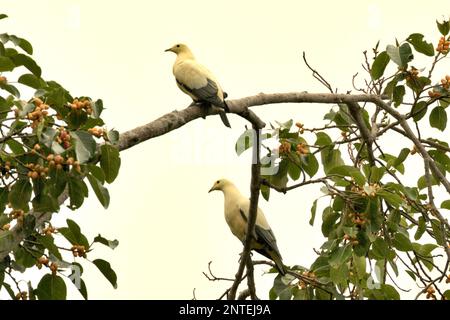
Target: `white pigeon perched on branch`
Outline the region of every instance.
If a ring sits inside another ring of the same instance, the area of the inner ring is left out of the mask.
[[[228,180],[221,179],[216,181],[209,191],[219,190],[223,192],[224,196],[224,207],[225,219],[234,235],[244,244],[247,231],[247,223],[249,214],[250,200],[241,194],[234,184]],[[282,275],[286,275],[286,269],[282,262],[282,258],[278,249],[275,237],[261,209],[258,207],[254,232],[251,244],[251,249],[274,261],[278,270]]]
[[[195,103],[208,103],[211,105],[224,109],[224,111],[229,112],[228,106],[224,100],[226,96],[214,75],[205,67],[197,62],[193,54],[187,45],[183,44],[177,44],[166,50],[165,51],[173,52],[178,55],[173,66],[173,72],[178,86],[181,90],[192,98]],[[225,112],[219,112],[222,121],[227,127],[231,127]]]

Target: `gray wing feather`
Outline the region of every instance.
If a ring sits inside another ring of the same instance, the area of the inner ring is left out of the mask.
[[[279,250],[276,243],[276,239],[271,229],[265,229],[257,225],[255,225],[255,240],[258,242],[263,243],[267,245],[280,256]],[[242,210],[243,209],[240,209],[240,213],[245,222],[247,223],[247,218]]]
[[[207,85],[203,87],[195,89],[189,87],[185,84],[182,83],[177,80],[178,84],[184,88],[184,89],[192,94],[197,97],[198,101],[202,101],[207,102],[215,106],[220,107],[225,109],[226,107],[224,101],[219,98],[217,94],[218,92],[218,88],[215,82],[210,79],[207,79]]]

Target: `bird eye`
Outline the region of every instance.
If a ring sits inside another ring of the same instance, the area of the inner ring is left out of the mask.
[[[218,180],[217,179],[216,184],[219,184],[220,182],[220,180]]]
[[[181,46],[179,44],[175,46],[178,48]]]

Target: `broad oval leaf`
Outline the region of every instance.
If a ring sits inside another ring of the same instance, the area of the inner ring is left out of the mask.
[[[380,52],[374,61],[371,69],[371,73],[372,79],[376,80],[380,78],[384,73],[385,69],[387,66],[390,60],[390,58],[386,51]]]
[[[108,144],[101,145],[101,154],[100,165],[103,170],[105,174],[105,178],[106,182],[111,183],[115,180],[118,174],[120,167],[121,161],[119,152],[117,148],[113,146]]]
[[[64,280],[60,277],[56,275],[46,274],[41,279],[36,290],[36,294],[39,300],[66,300],[67,290]]]
[[[111,267],[110,263],[104,260],[100,259],[97,259],[93,261],[93,262],[108,281],[112,284],[115,289],[117,288],[117,276],[113,269]]]
[[[435,128],[436,128],[441,131],[444,131],[446,127],[447,123],[447,116],[446,111],[443,107],[439,106],[436,106],[432,111],[430,114],[429,119],[430,125]]]
[[[432,43],[429,43],[423,40],[424,36],[424,35],[417,33],[412,33],[406,40],[413,45],[413,46],[416,51],[428,56],[434,56],[434,48]]]

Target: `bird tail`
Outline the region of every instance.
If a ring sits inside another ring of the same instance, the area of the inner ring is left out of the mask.
[[[272,254],[271,255],[271,259],[275,262],[276,268],[280,274],[284,276],[286,273],[286,268],[283,263],[281,258],[278,254],[274,253]]]
[[[225,100],[224,100],[223,101],[223,107],[225,111],[229,113],[230,111],[230,110]],[[224,93],[226,96],[224,96],[224,99],[227,97],[227,95],[228,94]]]
[[[275,264],[275,266],[279,273],[284,276],[286,273],[286,268],[283,263],[282,260],[281,256],[277,251],[266,248],[262,248],[260,249],[255,249],[255,251],[272,260]]]
[[[231,128],[231,126],[229,121],[227,117],[225,112],[219,112],[219,115],[224,125],[230,128]]]

